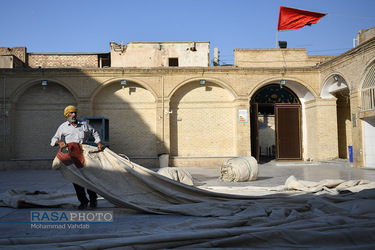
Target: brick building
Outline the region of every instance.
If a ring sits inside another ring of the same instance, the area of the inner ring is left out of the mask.
[[[8,169],[19,166],[38,167],[49,167],[58,149],[49,145],[50,141],[58,126],[64,121],[63,110],[67,105],[77,105],[80,117],[105,117],[109,124],[109,146],[114,152],[126,155],[135,162],[150,168],[159,166],[158,154],[169,154],[171,166],[217,166],[232,157],[252,155],[260,159],[327,161],[340,158],[349,161],[353,155],[353,167],[375,167],[375,101],[374,97],[375,81],[375,38],[373,29],[359,31],[359,44],[354,48],[338,56],[308,56],[306,49],[234,49],[234,66],[210,66],[209,42],[149,43],[110,44],[110,53],[27,53],[26,47],[0,48],[1,103],[0,130],[0,164]]]

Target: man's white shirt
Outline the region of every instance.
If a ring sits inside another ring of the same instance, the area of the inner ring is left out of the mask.
[[[94,138],[96,143],[100,142],[101,140],[99,133],[90,125],[85,121],[79,120],[77,121],[77,125],[76,127],[71,124],[67,121],[61,124],[57,130],[55,135],[52,137],[51,142],[51,146],[55,146],[56,141],[58,140],[62,141],[65,137],[65,143],[69,143],[73,142],[81,144],[87,143],[88,139],[91,134]]]

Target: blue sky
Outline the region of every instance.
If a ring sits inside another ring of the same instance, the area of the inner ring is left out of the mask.
[[[317,24],[290,31],[279,31],[278,40],[287,41],[289,48],[306,48],[309,55],[339,55],[353,47],[353,40],[360,29],[368,29],[375,26],[375,0],[369,0],[200,0],[181,1],[177,0],[135,0],[131,1],[67,0],[1,0],[1,10],[0,21],[2,25],[0,39],[0,46],[5,47],[26,46],[28,52],[110,52],[109,42],[123,43],[138,42],[180,42],[201,41],[210,42],[211,54],[212,59],[214,47],[218,47],[220,52],[220,59],[222,63],[233,64],[233,50],[239,48],[276,48],[277,24],[280,6],[296,8],[319,12],[328,13]]]

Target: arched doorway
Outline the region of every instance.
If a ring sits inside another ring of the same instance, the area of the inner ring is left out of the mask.
[[[351,121],[349,88],[347,83],[343,77],[337,74],[335,74],[328,77],[322,89],[321,98],[336,98],[337,117],[333,117],[333,119],[337,119],[337,127],[338,149],[338,154],[339,158],[344,159],[349,159],[348,146],[352,145],[352,140],[351,135],[352,133],[351,128],[352,126]]]
[[[296,94],[287,87],[276,84],[272,84],[264,87],[257,91],[251,100],[251,145],[252,155],[259,161],[266,161],[274,159],[281,160],[302,160],[301,113],[301,104]]]

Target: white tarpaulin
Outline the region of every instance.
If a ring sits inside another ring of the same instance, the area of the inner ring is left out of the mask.
[[[183,169],[175,168],[177,167],[162,167],[156,172],[159,174],[175,181],[183,183],[187,185],[189,185],[193,186],[194,184],[193,178],[189,172]]]
[[[339,180],[323,180],[319,182],[300,181],[292,176],[287,180],[284,186],[266,188],[269,195],[253,197],[251,188],[231,190],[231,194],[225,189],[212,188],[215,192],[204,190],[174,181],[126,160],[108,149],[98,153],[95,147],[84,146],[85,167],[79,169],[72,165],[66,166],[56,159],[53,164],[54,169],[60,170],[63,176],[71,182],[77,183],[96,192],[115,205],[152,213],[200,216],[168,227],[159,226],[153,229],[140,232],[126,231],[96,234],[72,235],[58,235],[51,237],[0,238],[0,246],[34,249],[47,248],[87,249],[122,248],[158,249],[163,248],[253,248],[257,247],[270,248],[316,248],[323,247],[332,249],[355,248],[375,248],[375,186],[373,182],[362,180],[351,181]],[[20,202],[28,204],[56,205],[60,203],[66,205],[71,197],[56,193],[33,195],[7,192],[0,197],[3,206],[11,206]]]

